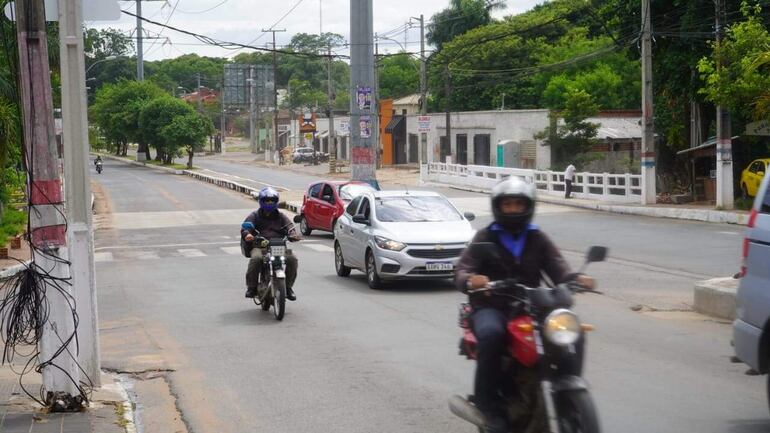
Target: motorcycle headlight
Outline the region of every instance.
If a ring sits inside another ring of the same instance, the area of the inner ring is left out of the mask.
[[[406,248],[406,244],[389,239],[379,236],[375,236],[375,241],[378,247],[382,249],[394,251],[400,251]]]
[[[545,337],[552,343],[557,345],[564,346],[573,344],[579,339],[581,332],[581,327],[578,317],[571,311],[564,309],[558,309],[549,314],[545,320],[544,333]]]

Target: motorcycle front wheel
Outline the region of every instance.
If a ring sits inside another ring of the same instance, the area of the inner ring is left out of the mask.
[[[577,390],[575,391],[565,391],[558,394],[555,399],[556,409],[558,415],[560,431],[562,433],[600,433],[598,415],[594,404],[589,392],[586,390]]]
[[[286,295],[286,286],[284,278],[275,278],[273,281],[273,299],[274,313],[276,320],[280,321],[283,319],[285,311]]]

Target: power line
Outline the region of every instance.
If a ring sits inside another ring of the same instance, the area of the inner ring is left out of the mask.
[[[200,14],[204,13],[209,12],[229,2],[231,0],[224,0],[219,3],[207,9],[199,11],[190,11],[178,10],[178,12],[185,14]]]
[[[293,7],[274,23],[268,29],[272,29],[279,24],[293,12],[304,0],[298,0]],[[263,31],[259,36],[254,39],[246,44],[244,45],[250,45],[256,42],[268,33]],[[229,56],[233,56],[243,48],[235,50],[237,51],[229,54]]]

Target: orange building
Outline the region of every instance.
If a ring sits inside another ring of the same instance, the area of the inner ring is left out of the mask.
[[[381,160],[381,165],[394,165],[393,157],[394,153],[393,148],[393,139],[392,134],[386,131],[386,127],[391,121],[393,117],[393,99],[384,99],[379,101],[380,111],[379,126],[380,138]]]

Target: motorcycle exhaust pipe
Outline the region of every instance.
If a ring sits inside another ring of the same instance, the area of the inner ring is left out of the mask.
[[[485,418],[481,411],[461,396],[455,395],[449,399],[449,408],[452,413],[462,419],[480,428],[484,428],[486,424],[485,422]]]

